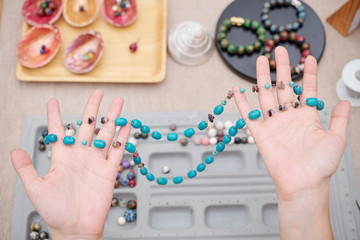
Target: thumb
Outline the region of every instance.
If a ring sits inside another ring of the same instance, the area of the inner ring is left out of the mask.
[[[35,170],[31,159],[28,154],[24,151],[19,149],[15,149],[10,153],[13,166],[15,170],[19,176],[21,180],[28,195],[32,192],[33,187],[40,183],[41,178],[40,178]]]
[[[344,139],[346,139],[346,135],[347,127],[349,122],[350,114],[350,110],[351,106],[349,102],[347,101],[340,101],[334,108],[331,115],[330,128],[329,130],[334,133],[340,136]]]

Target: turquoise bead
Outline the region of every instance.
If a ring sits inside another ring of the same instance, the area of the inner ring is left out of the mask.
[[[127,120],[124,118],[116,118],[115,122],[116,126],[125,126],[127,124]]]
[[[290,87],[294,87],[295,83],[292,81],[290,81],[289,84]]]
[[[195,130],[193,128],[189,128],[185,130],[184,133],[185,137],[186,137],[190,138],[191,137],[195,134]]]
[[[193,178],[196,177],[197,173],[195,170],[190,170],[187,174],[187,175],[189,178]]]
[[[146,167],[141,167],[140,169],[140,173],[143,175],[147,175],[148,173],[148,171]]]
[[[101,149],[105,148],[106,144],[105,141],[99,139],[95,139],[97,140],[94,140],[94,146],[97,148]]]
[[[319,100],[317,105],[316,108],[319,112],[320,111],[323,110],[325,105],[323,101],[321,100]]]
[[[125,146],[125,149],[130,153],[132,153],[136,151],[136,147],[131,143],[127,142]]]
[[[226,144],[228,144],[231,140],[232,139],[231,136],[227,135],[226,134],[223,138],[223,142]]]
[[[214,113],[215,115],[219,115],[224,111],[224,107],[221,105],[217,105],[214,109]]]
[[[150,132],[150,128],[148,126],[144,125],[142,125],[140,129],[141,132],[145,134],[148,134]]]
[[[261,112],[260,111],[256,109],[257,110],[254,110],[250,112],[249,113],[248,115],[251,120],[253,120],[257,119],[261,116]]]
[[[217,152],[215,151],[213,151],[212,154],[212,156],[217,156]]]
[[[165,178],[160,177],[158,178],[157,179],[157,183],[160,185],[166,185],[167,183],[167,179]]]
[[[225,143],[223,142],[219,142],[216,147],[216,151],[218,152],[222,152],[225,148]]]
[[[208,164],[210,164],[214,162],[214,157],[212,155],[208,155],[205,159],[205,163]]]
[[[178,134],[176,133],[169,133],[167,136],[167,140],[170,141],[176,141],[178,138]]]
[[[245,119],[239,119],[236,123],[235,125],[237,129],[242,129],[246,124],[244,120]]]
[[[270,89],[271,85],[269,84],[265,84],[265,88],[268,89]]]
[[[54,134],[48,134],[50,135],[46,136],[46,140],[50,143],[53,143],[57,141],[57,136]]]
[[[199,130],[203,130],[207,128],[208,125],[206,121],[201,121],[203,122],[200,122],[198,126]]]
[[[43,138],[43,141],[45,145],[49,145],[49,142],[47,140],[47,136]]]
[[[230,127],[230,129],[228,130],[228,134],[231,136],[235,136],[236,135],[238,131],[236,127],[234,126]]]
[[[318,105],[318,101],[317,98],[311,97],[312,98],[307,98],[306,100],[306,104],[309,106],[313,107]]]
[[[206,166],[204,163],[200,163],[199,165],[198,163],[197,170],[199,172],[201,172],[205,170]]]
[[[137,165],[141,164],[141,157],[136,157],[138,158],[133,158],[134,163]]]
[[[158,140],[160,140],[162,136],[161,135],[159,132],[155,131],[153,131],[151,135],[153,139]]]
[[[87,145],[87,141],[85,140],[84,140],[80,143],[83,145]]]
[[[146,178],[150,181],[154,181],[155,178],[153,174],[152,173],[148,173],[146,176]]]
[[[241,87],[243,88],[240,88],[240,92],[243,93],[245,92],[245,88]]]
[[[183,178],[181,176],[177,176],[173,178],[174,185],[175,184],[179,184],[183,182]]]
[[[224,106],[227,104],[226,100],[222,100],[221,104]]]
[[[81,120],[77,120],[77,124],[78,126],[82,125],[82,121]]]
[[[63,143],[66,145],[73,145],[75,142],[75,138],[70,136],[65,136],[63,140]]]
[[[302,89],[300,85],[298,84],[296,84],[293,88],[294,93],[297,95],[303,94],[302,93]]]
[[[131,124],[133,128],[138,128],[136,129],[141,128],[142,124],[140,120],[134,119],[131,121]]]

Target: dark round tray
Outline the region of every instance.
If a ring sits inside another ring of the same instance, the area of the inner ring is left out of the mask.
[[[256,82],[256,60],[263,52],[262,48],[259,52],[255,52],[251,55],[246,55],[240,56],[236,54],[232,55],[221,49],[219,42],[216,38],[219,26],[221,25],[224,19],[229,18],[233,16],[247,18],[261,22],[260,16],[263,6],[266,1],[262,0],[236,0],[225,8],[218,21],[215,35],[216,47],[223,60],[236,72],[247,78],[248,80]],[[316,13],[306,4],[303,1],[302,4],[305,8],[306,16],[305,21],[301,28],[297,31],[297,35],[303,35],[305,40],[311,44],[310,52],[319,61],[322,55],[325,45],[325,32],[322,24]],[[270,18],[273,23],[280,25],[285,25],[296,21],[296,9],[291,6],[287,7],[277,7],[270,10]],[[228,33],[227,37],[230,42],[237,45],[242,44],[252,44],[256,39],[256,33],[253,32],[242,27],[233,26]],[[288,50],[290,59],[290,64],[296,66],[299,62],[301,55],[300,49],[293,43],[286,42],[276,45],[279,46],[283,46]],[[271,76],[272,82],[275,82],[275,71],[271,71]],[[291,76],[293,80],[299,78],[303,74],[296,74]],[[266,36],[270,39],[271,35],[268,30]],[[274,51],[272,51],[273,59],[274,57]]]

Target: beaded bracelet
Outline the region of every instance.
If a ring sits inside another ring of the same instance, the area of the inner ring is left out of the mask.
[[[232,17],[229,19],[225,19],[222,24],[219,28],[217,38],[219,42],[220,40],[220,45],[222,49],[227,51],[231,55],[236,53],[241,56],[245,53],[250,55],[255,51],[259,51],[263,45],[266,40],[266,29],[260,26],[259,22],[253,21],[249,18],[245,19],[241,17]],[[227,33],[231,28],[232,26],[236,26],[240,27],[244,26],[246,29],[250,29],[257,34],[257,40],[253,44],[249,44],[245,46],[241,44],[237,46],[237,45],[229,42],[227,38]]]
[[[262,11],[261,15],[261,19],[266,29],[269,29],[271,33],[276,33],[286,31],[290,32],[291,31],[297,31],[302,25],[305,19],[306,13],[305,14],[305,9],[301,2],[298,0],[270,0],[270,2],[265,2]],[[271,9],[277,7],[281,8],[282,6],[286,7],[290,6],[290,5],[296,8],[297,14],[297,22],[296,22],[292,24],[288,24],[279,26],[275,24],[274,25],[270,19],[269,13]]]

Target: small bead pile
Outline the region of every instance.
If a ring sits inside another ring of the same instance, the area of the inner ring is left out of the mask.
[[[49,235],[48,233],[44,231],[40,231],[41,229],[41,227],[39,223],[36,222],[32,224],[30,228],[31,232],[30,232],[29,236],[31,240],[49,240]]]
[[[49,53],[50,51],[51,50],[44,45],[43,44],[40,50],[40,54],[42,55],[46,53]]]
[[[113,4],[112,9],[114,13],[115,17],[121,16],[126,14],[125,13],[131,6],[129,0],[116,0],[114,6]]]
[[[56,5],[54,1],[48,0],[41,2],[39,6],[39,11],[38,9],[37,15],[41,17],[45,16],[49,16],[53,14],[53,13],[56,9]]]
[[[91,49],[89,49],[87,53],[84,54],[83,59],[84,61],[88,61],[93,59],[94,57],[94,51]]]
[[[121,186],[128,186],[132,188],[136,186],[136,175],[134,171],[134,168],[135,164],[133,161],[123,160],[122,161],[119,167],[118,166],[118,171],[115,183],[114,188],[118,188]],[[122,177],[125,175],[127,177]]]
[[[123,225],[127,223],[128,222],[134,222],[136,219],[136,211],[137,203],[135,200],[131,200],[127,201],[124,199],[119,199],[115,197],[114,196],[111,203],[111,207],[117,207],[124,208],[126,209],[123,216],[119,217],[117,220],[117,221],[119,225]]]

